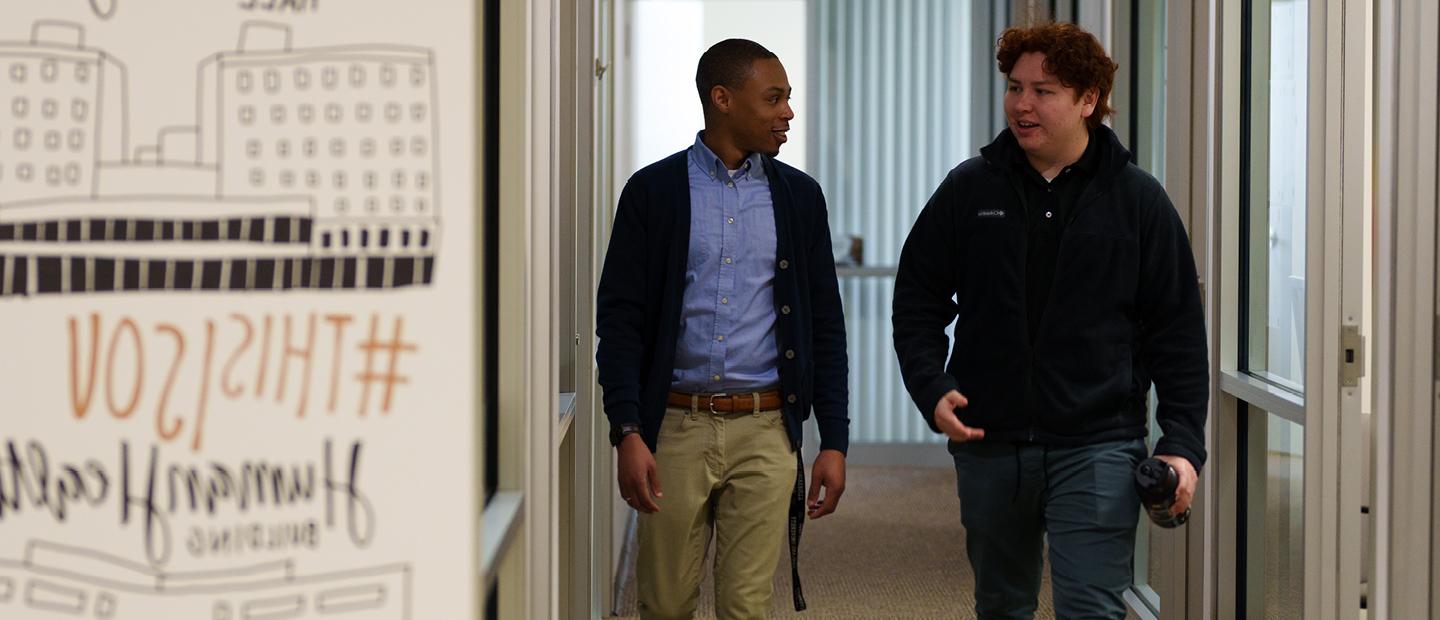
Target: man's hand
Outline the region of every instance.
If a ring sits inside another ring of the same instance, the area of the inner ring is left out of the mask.
[[[968,406],[968,399],[955,390],[950,390],[938,402],[934,411],[934,419],[938,428],[953,441],[961,443],[982,439],[984,435],[984,429],[968,427],[960,421],[954,412],[955,408],[964,408]]]
[[[618,484],[622,499],[630,506],[644,513],[654,513],[661,509],[653,498],[663,497],[653,455],[639,433],[632,433],[625,436],[618,448]]]
[[[1179,456],[1155,454],[1155,458],[1168,464],[1176,470],[1179,479],[1174,503],[1171,508],[1171,513],[1176,516],[1184,513],[1191,505],[1198,479],[1198,474],[1188,459]]]
[[[844,491],[845,483],[845,455],[837,450],[821,450],[814,462],[812,469],[812,478],[808,494],[808,514],[811,519],[817,519],[834,512]],[[819,498],[821,486],[825,489],[824,499]]]

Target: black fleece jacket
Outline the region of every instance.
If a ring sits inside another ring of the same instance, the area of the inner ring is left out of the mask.
[[[921,212],[902,249],[893,302],[894,342],[907,390],[934,431],[933,408],[952,388],[967,396],[968,407],[955,411],[963,423],[985,430],[985,441],[1017,441],[1061,445],[1079,445],[1146,436],[1148,391],[1153,381],[1158,397],[1157,420],[1164,434],[1154,452],[1185,457],[1199,470],[1206,460],[1203,430],[1206,419],[1209,389],[1206,333],[1194,262],[1183,224],[1160,183],[1129,161],[1129,154],[1112,131],[1103,126],[1091,134],[1101,148],[1097,171],[1070,213],[1059,246],[1052,287],[1033,339],[1026,324],[1027,214],[1019,176],[1011,164],[1021,148],[1007,128],[975,157],[952,169]],[[953,344],[944,332],[954,322]]]

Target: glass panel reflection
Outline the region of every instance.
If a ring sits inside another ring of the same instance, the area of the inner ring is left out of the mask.
[[[1308,21],[1308,0],[1254,0],[1251,4],[1251,98],[1246,115],[1250,125],[1249,242],[1249,354],[1247,371],[1297,392],[1303,391],[1304,371],[1306,221]]]

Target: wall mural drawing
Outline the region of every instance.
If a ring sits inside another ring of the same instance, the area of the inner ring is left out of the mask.
[[[431,284],[440,229],[435,143],[439,140],[433,51],[419,47],[377,44],[295,48],[288,26],[254,20],[242,24],[237,49],[213,54],[199,63],[196,125],[162,127],[153,143],[130,148],[127,110],[146,95],[127,88],[127,64],[103,50],[85,46],[82,25],[46,19],[35,24],[27,41],[0,41],[0,61],[10,100],[0,119],[11,140],[0,139],[0,296],[128,291],[206,291],[387,289]]]
[[[399,620],[475,617],[480,501],[475,419],[477,236],[475,218],[477,23],[473,1],[398,3],[391,0],[5,0],[0,42],[0,619]]]
[[[14,598],[26,608],[60,617],[147,620],[159,617],[226,620],[244,618],[294,618],[310,613],[341,619],[408,620],[410,568],[404,564],[364,567],[319,574],[298,573],[294,560],[273,561],[218,571],[166,573],[119,557],[49,541],[29,541],[23,559],[0,559],[0,603]]]

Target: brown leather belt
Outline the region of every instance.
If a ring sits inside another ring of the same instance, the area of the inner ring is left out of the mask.
[[[698,411],[716,413],[749,412],[755,411],[758,394],[758,410],[779,410],[782,402],[779,390],[769,390],[764,392],[697,394],[691,394],[671,391],[668,395],[667,404],[672,407],[689,408],[695,405]]]

